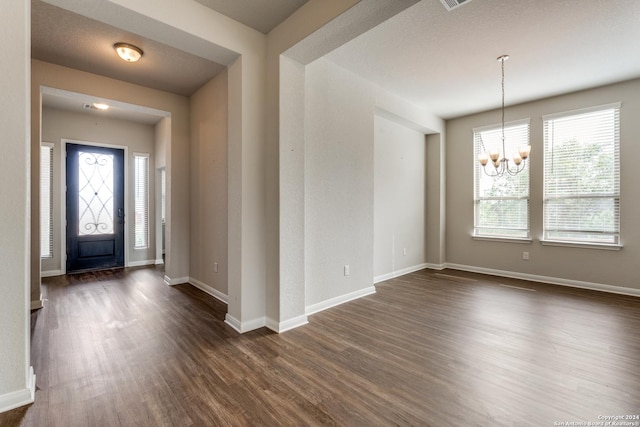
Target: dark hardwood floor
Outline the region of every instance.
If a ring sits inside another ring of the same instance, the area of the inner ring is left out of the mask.
[[[376,285],[378,293],[311,316],[309,325],[278,335],[265,329],[239,335],[223,322],[226,306],[189,285],[165,286],[160,269],[141,268],[44,279],[45,308],[32,314],[32,361],[37,377],[36,403],[0,415],[1,426],[198,426],[233,425],[257,426],[302,425],[378,426],[553,426],[561,422],[598,422],[599,417],[640,414],[640,299],[636,298],[452,271],[421,271]]]

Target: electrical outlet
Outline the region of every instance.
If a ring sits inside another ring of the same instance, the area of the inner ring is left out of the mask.
[[[407,254],[407,248],[403,248],[403,255],[406,256]]]
[[[214,263],[214,272],[217,273],[218,273],[218,263],[216,263],[218,262]]]
[[[527,260],[528,262],[529,258],[529,252],[523,252],[522,260],[523,258],[523,260]]]
[[[350,267],[349,265],[345,265],[344,268],[344,276],[349,276],[350,274]]]

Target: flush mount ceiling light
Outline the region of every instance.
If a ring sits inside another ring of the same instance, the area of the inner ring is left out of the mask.
[[[126,43],[122,43],[120,42],[113,45],[113,46],[120,58],[127,62],[137,62],[143,55],[143,51],[136,46]]]
[[[91,104],[87,103],[83,104],[83,108],[87,110],[106,110],[110,108],[109,104],[104,103],[96,102]]]
[[[505,106],[504,73],[504,62],[509,59],[509,55],[502,55],[496,59],[501,63],[502,76],[501,81],[502,96],[501,107],[502,120],[501,121],[501,131],[502,151],[497,147],[487,152],[482,139],[480,141],[482,145],[483,152],[478,156],[478,160],[482,166],[487,175],[495,177],[501,177],[507,175],[513,176],[523,171],[525,168],[526,161],[530,154],[531,146],[527,145],[519,148],[518,153],[514,154],[513,159],[514,167],[510,167],[509,160],[506,156],[505,143]],[[494,168],[487,172],[486,166],[490,160]]]

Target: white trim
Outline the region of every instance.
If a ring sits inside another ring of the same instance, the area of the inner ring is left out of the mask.
[[[527,244],[531,244],[533,240],[532,238],[506,237],[505,236],[495,237],[484,235],[471,235],[471,236],[473,240],[486,241],[500,242],[513,243]]]
[[[166,274],[164,277],[164,281],[168,286],[172,286],[181,284],[185,284],[189,283],[189,277],[180,277],[172,279],[168,276]]]
[[[407,274],[427,268],[429,268],[429,264],[424,263],[418,265],[409,267],[380,275],[374,277],[374,284],[391,279]]]
[[[41,293],[39,299],[31,301],[30,306],[30,310],[34,310],[43,308],[44,306],[43,302],[44,302],[42,295]]]
[[[266,323],[266,319],[263,317],[251,320],[245,322],[241,322],[237,319],[227,313],[225,317],[225,323],[241,334],[257,329],[264,327]]]
[[[305,311],[306,315],[311,315],[356,299],[376,293],[376,290],[374,286],[372,286],[360,290],[339,296],[311,305],[306,307]]]
[[[61,270],[49,270],[47,271],[42,271],[40,275],[42,277],[40,278],[48,277],[52,277],[57,276],[64,275],[63,271]]]
[[[155,265],[164,265],[164,259],[160,258],[161,259],[156,259],[155,261]]]
[[[219,300],[225,304],[228,304],[228,296],[209,285],[192,277],[189,277],[188,282],[193,286],[197,288]]]
[[[266,327],[271,330],[277,333],[282,333],[295,328],[308,324],[308,315],[302,315],[280,322],[276,321],[270,318],[266,318]]]
[[[584,114],[592,112],[608,110],[613,109],[621,109],[621,101],[613,103],[577,109],[561,112],[548,114],[541,117],[543,121],[549,120],[553,120],[559,118],[563,118],[567,116],[571,116],[575,115]]]
[[[0,413],[8,411],[34,402],[35,396],[36,377],[32,366],[30,366],[27,378],[28,383],[25,389],[7,393],[0,395]]]
[[[131,261],[127,263],[126,262],[126,267],[136,267],[143,266],[154,265],[156,264],[156,260],[144,260],[140,261]]]
[[[569,247],[576,248],[583,248],[605,250],[609,250],[618,251],[622,249],[624,245],[618,244],[597,243],[591,242],[587,242],[583,243],[579,242],[559,241],[541,239],[540,242],[542,245],[549,246]]]
[[[530,281],[550,284],[605,292],[640,297],[640,289],[630,288],[597,283],[566,279],[555,278],[546,276],[492,269],[481,267],[469,266],[457,264],[447,264],[447,268],[458,270],[485,274],[503,277],[521,279]]]

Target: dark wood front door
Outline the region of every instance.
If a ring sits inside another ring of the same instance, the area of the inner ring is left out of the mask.
[[[67,225],[66,229],[67,257],[66,269],[68,273],[105,268],[124,267],[124,150],[66,143],[66,209]]]

